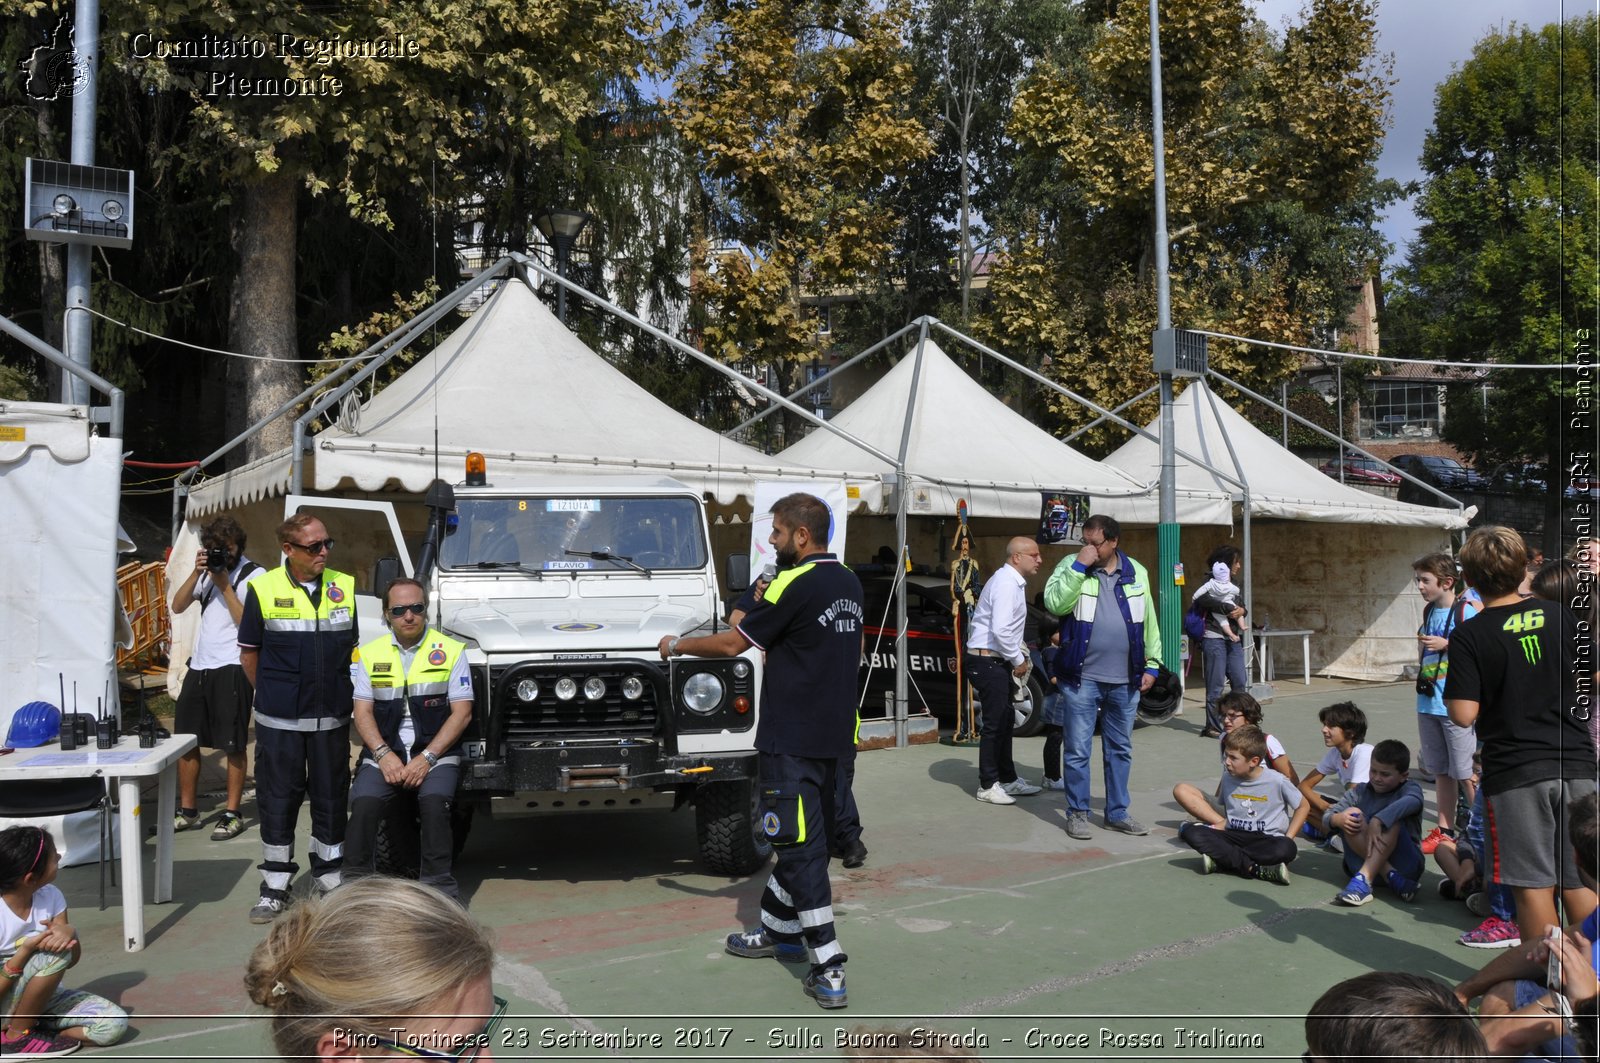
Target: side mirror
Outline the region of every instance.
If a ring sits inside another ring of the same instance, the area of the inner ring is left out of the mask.
[[[390,582],[404,574],[399,559],[393,556],[382,556],[374,562],[372,592],[381,598]]]
[[[726,576],[725,583],[729,592],[741,593],[751,585],[749,557],[746,553],[727,555],[725,566]]]

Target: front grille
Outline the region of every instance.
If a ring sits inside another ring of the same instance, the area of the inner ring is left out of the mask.
[[[494,675],[495,705],[501,739],[510,742],[553,737],[654,735],[665,692],[665,677],[643,662],[597,661],[525,664],[497,670]],[[515,695],[515,687],[524,678],[534,679],[540,687],[536,701],[524,702]],[[644,683],[644,694],[637,700],[625,699],[621,689],[624,678],[636,676]],[[560,700],[556,695],[556,684],[563,677],[571,677],[579,690],[572,700]],[[591,701],[583,694],[584,683],[593,677],[603,680],[606,694],[600,699]]]

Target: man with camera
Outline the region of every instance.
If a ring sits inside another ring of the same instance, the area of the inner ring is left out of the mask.
[[[253,691],[242,667],[237,639],[246,585],[266,571],[245,556],[246,533],[233,518],[222,515],[203,526],[195,567],[172,596],[173,614],[183,613],[198,601],[201,607],[200,626],[175,711],[175,731],[198,736],[198,747],[183,755],[178,762],[179,798],[174,830],[183,831],[200,825],[196,788],[202,762],[199,748],[222,749],[227,760],[226,807],[211,835],[213,841],[236,837],[245,827],[239,812],[245,776],[247,734]]]

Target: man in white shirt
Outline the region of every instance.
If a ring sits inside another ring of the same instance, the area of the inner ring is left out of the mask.
[[[1026,614],[1026,579],[1038,572],[1043,561],[1036,541],[1019,535],[1008,542],[1006,563],[996,570],[984,586],[972,618],[967,647],[967,673],[982,706],[979,758],[980,786],[975,796],[981,801],[993,804],[1013,804],[1015,796],[1038,794],[1040,789],[1017,776],[1012,756],[1014,713],[1012,706],[1012,677],[1026,677],[1032,661],[1022,639]]]
[[[201,764],[200,748],[221,749],[226,756],[226,808],[211,836],[214,841],[235,837],[245,828],[239,813],[246,770],[246,745],[253,690],[243,671],[237,639],[247,584],[266,571],[244,556],[246,533],[234,519],[223,515],[203,526],[195,567],[173,594],[173,614],[183,613],[197,601],[201,606],[200,627],[175,711],[175,732],[197,735],[199,745],[178,761],[179,798],[175,829],[181,831],[198,826],[197,787]]]

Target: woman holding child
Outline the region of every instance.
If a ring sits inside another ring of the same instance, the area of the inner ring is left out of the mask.
[[[1215,738],[1223,733],[1223,723],[1218,707],[1225,677],[1233,692],[1247,692],[1248,686],[1241,627],[1246,610],[1240,599],[1240,592],[1234,581],[1242,570],[1242,552],[1235,546],[1225,544],[1215,548],[1208,557],[1206,568],[1211,578],[1197,588],[1192,597],[1192,607],[1205,617],[1205,631],[1201,646],[1206,682],[1206,722],[1201,736]]]

